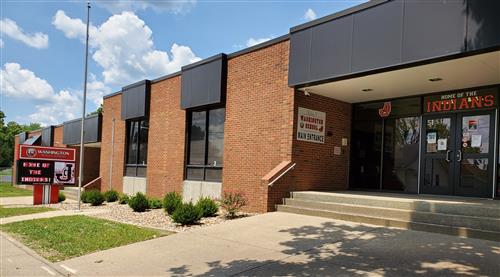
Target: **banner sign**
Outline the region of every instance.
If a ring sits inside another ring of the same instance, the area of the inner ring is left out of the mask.
[[[54,147],[48,147],[25,145],[20,145],[19,159],[42,160],[55,161],[75,161],[75,149],[68,148]]]
[[[25,184],[52,183],[54,174],[53,166],[53,162],[47,162],[36,160],[18,160],[17,165],[17,182],[20,183]]]
[[[424,113],[449,112],[469,110],[475,110],[495,107],[497,104],[497,94],[495,89],[486,89],[484,90],[476,90],[446,94],[429,96],[424,97]]]
[[[297,140],[312,142],[317,143],[324,143],[325,139],[325,123],[326,113],[322,112],[299,107],[298,110]]]
[[[26,145],[20,145],[19,154],[19,159],[17,163],[17,182],[24,184],[45,184],[68,185],[75,185],[75,159],[76,153],[75,149],[55,147],[46,147]]]

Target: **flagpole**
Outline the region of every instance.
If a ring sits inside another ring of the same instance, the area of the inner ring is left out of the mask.
[[[84,128],[86,108],[87,81],[88,61],[88,53],[89,31],[89,23],[90,11],[91,5],[90,7],[90,2],[87,2],[87,15],[86,38],[85,59],[84,78],[84,82],[82,110],[82,114],[80,136],[80,150],[79,167],[78,190],[78,210],[81,211],[81,192],[83,176],[84,162]]]

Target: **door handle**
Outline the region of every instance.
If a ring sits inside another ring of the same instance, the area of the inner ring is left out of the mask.
[[[445,157],[446,162],[450,163],[451,162],[449,154],[453,151],[449,150],[447,150],[446,153],[446,159]]]
[[[459,150],[457,152],[457,161],[460,162],[462,161],[462,152],[463,151]]]

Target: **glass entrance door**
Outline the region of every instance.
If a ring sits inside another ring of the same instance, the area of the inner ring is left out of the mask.
[[[492,193],[493,140],[492,140],[494,129],[492,111],[470,114],[466,113],[462,114],[441,115],[424,117],[424,139],[422,143],[422,173],[421,192],[428,194],[460,195],[464,196],[491,197]]]

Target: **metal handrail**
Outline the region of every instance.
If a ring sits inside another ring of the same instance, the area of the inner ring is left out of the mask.
[[[295,167],[296,163],[293,164],[287,169],[278,176],[278,177],[268,184],[268,186],[271,186],[284,175],[289,171]]]
[[[95,183],[102,178],[100,176],[92,180],[86,184],[81,187],[84,189],[89,186],[94,184]]]

